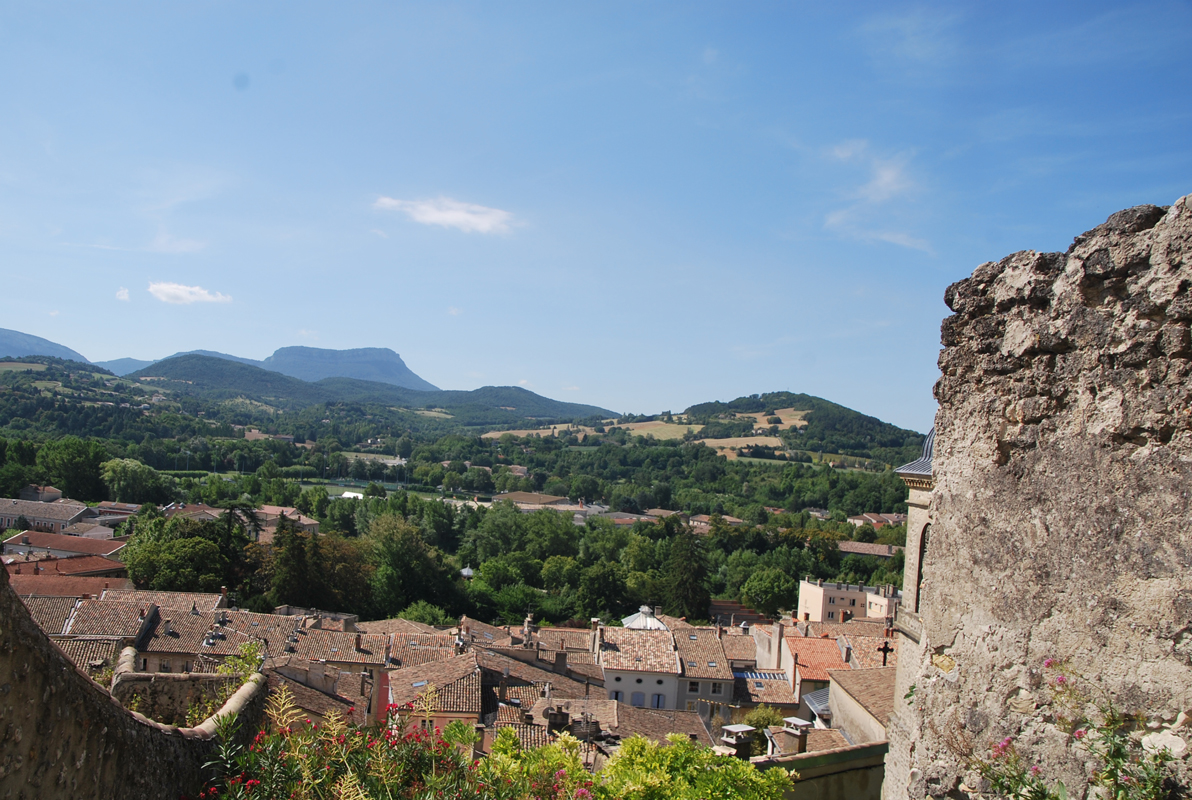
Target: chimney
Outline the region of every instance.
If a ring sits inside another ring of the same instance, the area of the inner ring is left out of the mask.
[[[654,606],[653,614],[656,618],[662,615],[662,606]]]
[[[358,652],[362,650],[362,635],[358,632],[355,637],[355,650]]]
[[[567,655],[566,651],[559,651],[554,654],[554,660],[553,671],[562,674],[566,674],[568,670],[567,665]]]
[[[227,600],[228,591],[226,586],[221,586],[220,591],[221,596],[225,605]]]
[[[88,593],[84,593],[81,597],[82,600],[87,600],[91,599],[89,594]]]
[[[171,619],[166,618],[163,623],[163,634],[168,635],[172,634],[172,630]]]
[[[794,730],[795,744],[795,754],[806,753],[808,735],[805,727],[799,726]]]
[[[716,625],[716,633],[717,639],[723,639],[723,629],[720,625]]]
[[[505,702],[507,695],[507,676],[503,676],[500,681],[498,688],[498,698],[500,702]]]

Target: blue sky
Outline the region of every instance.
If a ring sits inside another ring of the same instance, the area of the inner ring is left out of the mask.
[[[391,347],[420,375],[443,388],[520,384],[551,397],[646,414],[773,389],[809,392],[922,432],[931,425],[944,288],[982,263],[1022,249],[1058,250],[1120,208],[1143,203],[1168,204],[1192,190],[1192,7],[1189,3],[861,4],[765,3],[108,3],[100,5],[8,2],[0,19],[0,234],[3,326],[43,336],[98,360],[206,348],[262,359],[280,346]]]

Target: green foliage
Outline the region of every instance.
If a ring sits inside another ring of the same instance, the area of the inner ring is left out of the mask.
[[[744,584],[741,591],[741,598],[743,602],[768,617],[775,617],[781,609],[793,609],[797,602],[799,580],[786,572],[775,568],[766,568],[753,573]]]
[[[706,583],[708,570],[703,544],[700,538],[690,531],[684,531],[672,541],[665,582],[668,609],[672,614],[693,619],[704,619],[707,614],[710,598]]]
[[[418,600],[401,611],[399,615],[401,618],[429,625],[444,627],[454,626],[458,622],[457,618],[449,616],[441,607],[433,605],[423,600]]]
[[[174,478],[160,473],[147,465],[133,459],[110,459],[102,464],[100,473],[101,479],[107,488],[109,498],[118,502],[129,503],[150,503],[165,505],[177,499],[179,495],[178,483]]]
[[[270,699],[268,709],[274,732],[258,734],[249,749],[235,745],[235,723],[220,722],[216,752],[208,766],[216,776],[201,797],[335,798],[357,800],[389,800],[393,798],[476,798],[480,800],[721,800],[779,800],[792,785],[791,774],[778,768],[761,771],[746,761],[714,755],[713,751],[677,735],[664,747],[636,737],[627,740],[599,775],[587,773],[580,758],[580,742],[563,732],[554,744],[525,750],[510,727],[499,730],[488,757],[472,763],[471,748],[476,736],[469,725],[456,720],[441,733],[410,727],[411,719],[394,716],[381,728],[356,728],[332,712],[319,728],[298,725],[301,714],[281,692]]]
[[[1086,715],[1082,712],[1089,703],[1089,692],[1082,679],[1065,664],[1048,658],[1043,665],[1057,720],[1067,727],[1071,746],[1093,757],[1093,770],[1087,782],[1102,796],[1116,800],[1162,800],[1182,794],[1181,787],[1176,785],[1171,767],[1174,757],[1167,749],[1147,750],[1130,732],[1146,721],[1120,713],[1108,697],[1095,704],[1096,714]],[[1016,749],[1012,737],[1007,737],[992,746],[989,757],[970,756],[970,763],[989,784],[995,796],[1030,800],[1068,800],[1067,788],[1061,781],[1050,786],[1041,767]]]

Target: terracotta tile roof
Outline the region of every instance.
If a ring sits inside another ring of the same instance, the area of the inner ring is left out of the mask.
[[[590,651],[591,633],[590,629],[547,627],[541,627],[535,635],[540,646],[553,650],[577,650]]]
[[[683,676],[695,679],[707,679],[729,681],[733,680],[733,674],[723,647],[715,629],[690,627],[674,632],[674,639],[682,666]]]
[[[125,565],[120,561],[97,555],[82,555],[64,558],[54,558],[28,562],[18,561],[5,565],[9,574],[51,574],[85,576],[100,573],[119,573],[118,577],[123,577],[127,574]]]
[[[387,662],[388,636],[376,634],[362,634],[334,631],[312,628],[300,628],[297,632],[298,641],[293,652],[300,658],[330,662],[382,666]],[[360,649],[356,647],[357,637],[360,637]]]
[[[108,539],[96,539],[57,533],[50,533],[39,531],[27,531],[15,535],[4,541],[4,545],[27,546],[43,549],[49,549],[86,555],[111,555],[125,546],[125,542]],[[27,536],[28,543],[23,542]]]
[[[747,621],[751,625],[766,623],[768,619],[754,610],[739,602],[726,600],[711,600],[709,610],[709,618],[714,623],[718,622],[726,626],[739,626],[743,621]]]
[[[905,548],[890,545],[871,543],[856,542],[844,540],[838,542],[838,548],[840,552],[847,554],[855,554],[867,556],[876,556],[886,558],[892,557],[897,551]]]
[[[727,657],[732,661],[756,661],[756,642],[751,635],[728,635],[727,631],[721,643]]]
[[[475,714],[478,719],[481,712],[481,671],[473,654],[468,653],[443,662],[434,662],[404,669],[388,671],[390,694],[390,702],[400,707],[407,707],[433,687],[437,696],[435,711]]]
[[[835,639],[820,639],[795,636],[786,636],[786,643],[795,657],[797,672],[803,680],[828,682],[828,670],[846,668],[847,666],[842,659],[839,646]]]
[[[103,638],[75,638],[71,639],[54,639],[55,643],[77,667],[87,673],[92,674],[106,667],[115,667],[119,652],[119,644],[116,640]],[[95,666],[96,662],[102,662],[99,666]]]
[[[695,627],[686,621],[686,618],[678,617],[662,614],[655,617],[664,624],[669,629],[673,631],[680,628],[684,628]]]
[[[63,576],[51,574],[29,575],[9,575],[10,584],[15,592],[20,595],[63,596],[79,598],[86,595],[98,598],[107,588],[120,588],[131,587],[131,581],[125,578]]]
[[[514,637],[512,631],[508,631],[501,627],[491,625],[463,616],[460,620],[458,629],[462,638],[475,644],[507,645],[516,641],[520,641],[520,637]]]
[[[898,648],[897,636],[892,638],[848,635],[844,637],[852,649],[852,660],[849,665],[856,669],[871,669],[897,666]],[[879,648],[888,647],[893,651],[885,654],[885,662],[883,665],[883,654]]]
[[[807,733],[806,752],[817,752],[850,746],[850,743],[839,729],[824,729],[810,728]],[[780,726],[773,726],[769,729],[773,734],[782,754],[788,755],[796,753],[796,737]]]
[[[517,723],[503,723],[498,721],[496,729],[509,728],[516,733],[523,749],[533,749],[547,745],[556,740],[555,735],[551,734],[545,726],[539,725],[528,725]]]
[[[221,609],[211,613],[213,635],[206,638],[200,650],[201,654],[220,658],[238,654],[241,644],[252,641],[264,642],[265,655],[271,658],[284,657],[291,636],[295,636],[301,620],[298,616],[266,614],[234,610],[230,611]]]
[[[395,667],[409,667],[433,661],[443,661],[457,656],[454,645],[455,637],[448,634],[397,633],[392,635],[390,646],[390,659]]]
[[[26,596],[21,598],[33,619],[46,634],[52,636],[60,635],[64,632],[68,619],[76,604],[77,600],[73,597],[51,596]]]
[[[104,592],[101,599],[105,601],[125,602],[146,604],[152,603],[164,609],[190,611],[193,607],[202,612],[224,607],[227,599],[220,594],[152,591],[141,590],[125,591],[111,589]]]
[[[73,636],[97,636],[117,638],[135,638],[142,629],[143,621],[142,614],[150,614],[154,611],[151,605],[143,604],[94,600],[85,600],[80,602],[67,625],[66,634]]]
[[[325,717],[333,711],[338,711],[353,724],[364,725],[367,721],[367,698],[353,698],[337,694],[331,694],[307,686],[284,676],[267,666],[264,671],[270,693],[278,691],[283,685],[287,687],[294,700],[295,705],[307,712]]]
[[[142,653],[160,653],[198,655],[205,653],[204,642],[215,618],[215,612],[200,612],[196,614],[161,608],[156,619],[147,632],[146,636],[138,643],[138,651]]]
[[[434,635],[446,633],[427,624],[398,618],[355,623],[356,629],[362,632],[376,634],[427,634]]]
[[[885,726],[894,710],[896,667],[871,669],[831,670],[830,679],[855,700],[881,724]]]
[[[554,696],[566,698],[581,697],[585,695],[585,687],[583,683],[565,675],[552,672],[494,652],[479,648],[472,651],[478,664],[483,672],[482,678],[485,685],[498,685],[503,679],[507,686],[541,686],[550,682]],[[504,674],[508,669],[508,677]]]
[[[803,635],[814,638],[827,636],[833,639],[841,635],[855,636],[883,637],[886,627],[884,621],[871,621],[867,619],[853,619],[843,623],[831,622],[799,622],[794,630],[789,631],[789,635]]]
[[[734,701],[744,705],[756,705],[760,704],[797,706],[799,702],[790,685],[788,677],[784,672],[764,671],[734,673]]]
[[[29,520],[42,519],[66,522],[70,521],[87,510],[86,504],[74,502],[42,502],[36,501],[4,498],[0,500],[0,515],[7,517],[15,517],[24,516]]]
[[[640,735],[652,741],[667,744],[666,736],[672,732],[688,735],[694,735],[697,741],[710,747],[713,743],[710,734],[696,712],[638,708],[611,700],[586,698],[574,699],[560,703],[556,697],[549,700],[542,698],[533,707],[530,714],[536,724],[546,722],[548,709],[564,704],[572,722],[582,719],[585,713],[600,724],[601,729],[625,738],[635,735]]]
[[[634,671],[679,674],[680,668],[672,634],[667,631],[659,631],[604,627],[598,662],[606,670]]]
[[[115,535],[112,529],[98,523],[89,521],[79,521],[68,526],[60,532],[70,535],[83,536],[90,534],[91,538],[110,539]]]
[[[553,668],[555,656],[560,653],[565,653],[567,667],[570,677],[582,683],[584,679],[596,684],[602,684],[604,676],[602,668],[596,663],[595,657],[591,653],[574,651],[549,650],[540,648],[537,652],[537,662],[545,671]]]

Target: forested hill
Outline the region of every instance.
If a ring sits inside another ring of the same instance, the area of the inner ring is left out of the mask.
[[[355,403],[419,409],[443,409],[463,424],[493,425],[512,424],[531,418],[565,420],[612,416],[613,412],[593,406],[555,401],[519,387],[485,387],[470,391],[420,391],[383,383],[347,378],[331,378],[310,382],[239,362],[192,354],[170,358],[126,376],[132,380],[145,382],[177,394],[211,402],[245,399],[283,410],[296,410],[323,403]]]
[[[692,406],[685,411],[690,422],[704,423],[732,417],[738,414],[763,415],[777,409],[790,408],[804,412],[805,426],[782,432],[783,438],[792,449],[865,457],[896,465],[910,462],[919,456],[925,436],[917,432],[901,428],[827,400],[802,393],[776,392],[741,397],[728,402],[708,402]]]

